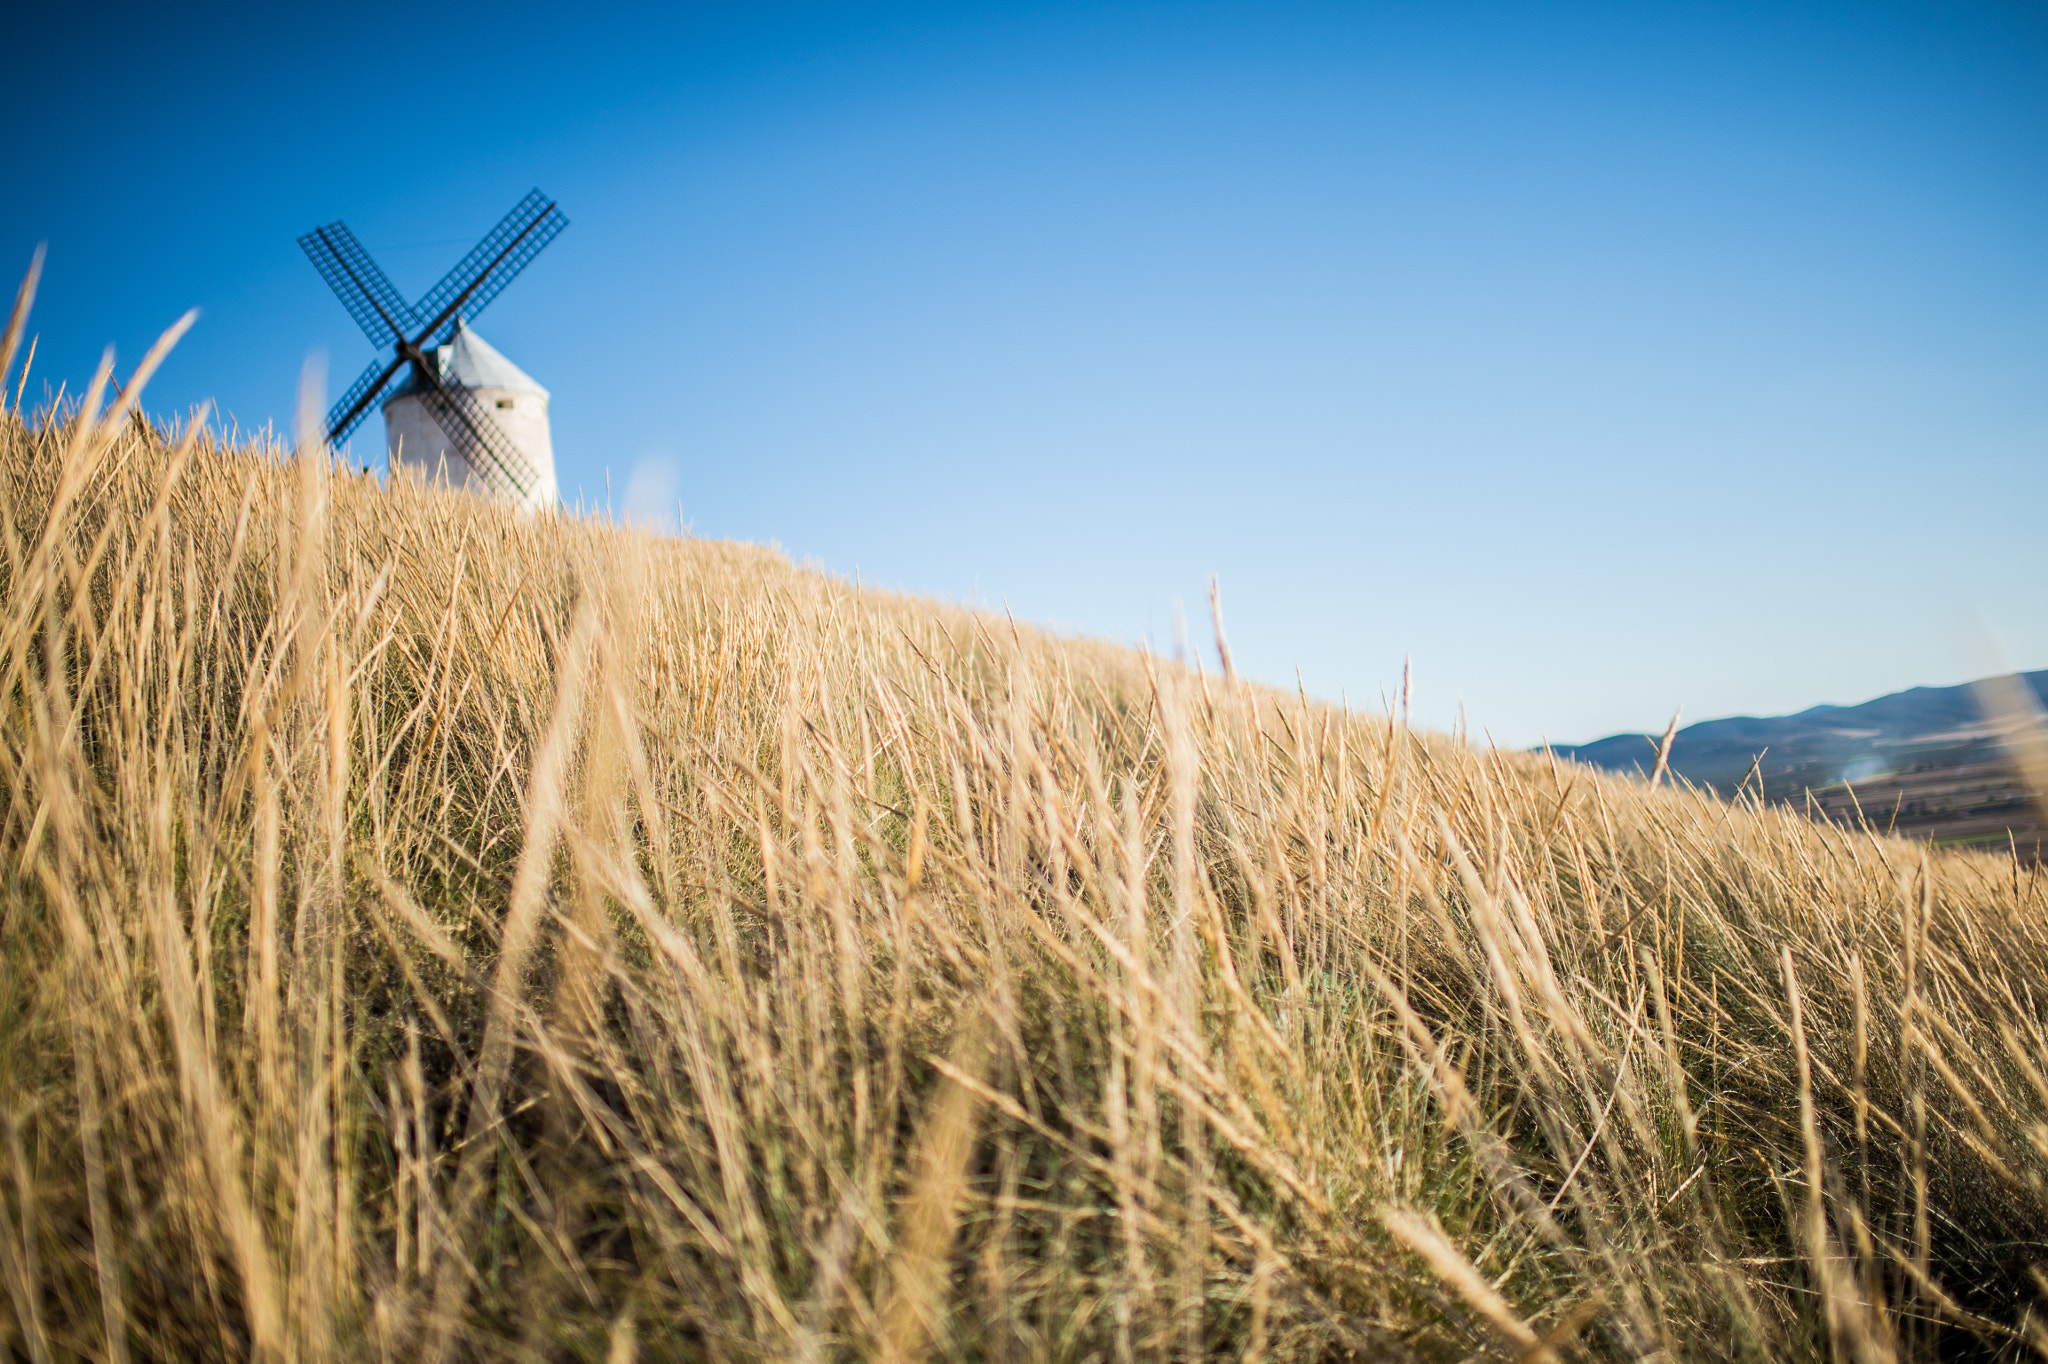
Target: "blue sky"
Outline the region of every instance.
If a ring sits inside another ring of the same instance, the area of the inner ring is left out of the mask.
[[[344,218],[406,292],[418,294],[533,185],[558,198],[573,224],[478,322],[478,331],[549,387],[562,485],[572,499],[752,541],[880,585],[1000,607],[1052,627],[1174,648],[1177,603],[1206,648],[1206,581],[1219,574],[1237,660],[1256,677],[1375,708],[1414,655],[1419,716],[1524,745],[1732,713],[1772,713],[1985,672],[1987,634],[2020,666],[2048,666],[2048,12],[2016,5],[1295,5],[1273,4],[384,9],[39,12],[15,16],[0,67],[0,272],[49,242],[35,380],[80,385],[109,341],[128,364],[187,306],[204,315],[151,390],[159,412],[211,399],[246,425],[287,424],[304,357],[324,352],[338,388],[373,354],[293,244],[309,226]]]

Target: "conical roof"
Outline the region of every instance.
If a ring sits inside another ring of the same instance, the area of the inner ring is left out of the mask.
[[[448,344],[438,347],[434,353],[441,382],[464,389],[492,389],[531,393],[546,398],[549,392],[460,321]],[[416,392],[419,386],[416,376],[410,374],[387,401]]]

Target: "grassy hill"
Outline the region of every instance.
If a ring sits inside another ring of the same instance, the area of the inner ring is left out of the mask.
[[[936,604],[855,589],[748,546],[669,540],[331,473],[325,463],[112,418],[0,424],[0,1350],[24,1359],[1674,1359],[2007,1358],[2037,1349],[2048,1236],[2048,935],[2043,874],[1497,751]]]
[[[1822,705],[1782,718],[1736,717],[1700,722],[1677,731],[1668,764],[1682,778],[1728,795],[1747,785],[1767,800],[1806,808],[1838,822],[1871,822],[1888,831],[1948,844],[2017,848],[2029,860],[2040,861],[2044,836],[2041,807],[2011,760],[1997,722],[1987,720],[1973,685],[1918,687],[1853,706]],[[1619,773],[1647,773],[1654,767],[1660,736],[1626,733],[1579,746],[1556,746],[1557,755]],[[2048,701],[2048,669],[2018,676],[2039,703]]]

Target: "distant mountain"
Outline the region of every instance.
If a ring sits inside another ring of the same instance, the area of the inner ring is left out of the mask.
[[[1756,764],[1764,796],[1770,801],[1805,803],[1810,791],[1820,811],[1832,818],[1844,815],[1947,842],[1998,843],[2042,835],[2037,813],[2006,760],[1994,725],[1984,720],[1969,684],[1949,687],[1918,687],[1852,706],[1823,705],[1782,717],[1736,717],[1698,722],[1677,732],[1669,768],[1687,781],[1731,796]],[[1556,755],[1615,772],[1650,772],[1662,735],[1623,734],[1576,746],[1552,746]],[[2048,706],[2048,669],[2021,675],[2038,699]]]

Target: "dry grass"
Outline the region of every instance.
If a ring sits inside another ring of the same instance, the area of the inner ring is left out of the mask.
[[[2034,1306],[2048,1259],[2048,945],[2042,875],[1559,767],[953,609],[855,589],[742,545],[669,541],[331,474],[323,461],[95,416],[98,393],[55,420],[0,416],[0,1303],[0,1349],[37,1361],[74,1358],[1419,1359],[2022,1357],[2048,1341]]]

